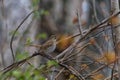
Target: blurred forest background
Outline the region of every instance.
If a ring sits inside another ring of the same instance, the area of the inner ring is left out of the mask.
[[[120,38],[120,30],[119,26],[120,26],[119,16],[120,10],[119,12],[120,5],[119,7],[120,0],[0,0],[0,65],[1,73],[5,71],[5,75],[1,74],[0,79],[3,80],[120,80],[120,62],[119,58],[120,54],[119,44]],[[51,36],[56,34],[58,43],[54,52],[46,55],[40,56],[41,54],[35,57],[28,60],[23,60],[36,52],[38,49],[35,47],[27,46],[26,43],[41,45],[47,41]],[[17,27],[18,29],[13,39],[12,46],[13,52],[15,57],[15,61],[11,52],[11,39]],[[53,58],[48,58],[50,54]]]

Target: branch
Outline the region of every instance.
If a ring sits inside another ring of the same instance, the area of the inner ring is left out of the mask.
[[[87,36],[99,27],[104,24],[108,22],[109,23],[111,19],[119,15],[120,13],[120,11],[118,11],[118,12],[105,19],[100,23],[89,30],[80,38],[80,42],[81,41]],[[64,39],[69,39],[74,38],[82,34],[79,34],[81,33],[74,35],[70,37]],[[57,44],[62,41],[60,40],[57,42]]]
[[[73,66],[64,65],[66,64],[59,63],[59,65],[67,69],[68,70],[80,80],[86,80],[78,73],[80,72],[78,72],[73,68],[71,67]]]
[[[15,35],[18,30],[22,25],[29,17],[30,15],[36,11],[38,10],[33,10],[35,11],[31,11],[22,21],[15,30],[11,38],[10,44],[11,54],[12,52],[13,61],[15,61],[15,58],[13,48],[12,43],[13,45],[13,40],[15,36]]]
[[[116,16],[120,14],[120,11],[119,11],[116,13],[104,20],[100,23],[89,30],[79,39],[79,43],[80,42],[86,38],[86,36],[87,36],[95,30],[97,29],[102,25],[108,22],[109,24],[110,19],[111,19]],[[62,56],[69,50],[73,47],[73,44],[65,50],[63,52],[56,56],[56,59],[60,58]],[[69,39],[74,38],[82,34],[79,34],[81,33],[74,35],[70,37],[64,39]],[[57,43],[57,44],[61,42],[63,40],[59,40]]]
[[[62,68],[56,76],[55,75],[55,80],[57,80],[57,79],[64,70],[66,68]]]
[[[96,2],[95,0],[92,0],[93,6],[94,17],[95,17],[97,23],[100,23],[99,18],[98,20],[96,9],[96,4],[95,6]]]
[[[110,63],[109,63],[106,65],[101,66],[87,75],[85,78],[85,79],[94,74],[97,72],[98,72],[111,64],[117,61],[119,58],[116,58],[116,60]]]
[[[50,60],[54,60],[58,62],[58,66],[59,65],[64,68],[70,71],[71,73],[72,74],[76,76],[79,80],[86,80],[82,78],[80,74],[79,75],[77,71],[75,72],[76,71],[72,69],[71,70],[69,66],[61,63],[57,60],[56,60],[52,57],[49,55],[42,52],[37,53],[36,51],[34,54],[20,61],[14,63],[7,67],[2,70],[3,74],[4,74],[10,71],[11,70],[15,69],[16,68],[22,64],[23,64],[30,59],[38,55],[42,55],[41,56]],[[76,75],[76,73],[77,73],[77,74]]]
[[[77,54],[79,53],[83,52],[81,51],[83,50],[89,45],[91,44],[87,43],[88,44],[84,45],[80,48],[79,52],[77,52],[73,54],[69,55],[65,58],[61,59],[60,61],[65,63],[66,62],[70,61],[74,59],[73,56],[78,55],[77,57],[81,57]],[[78,46],[78,48],[79,48],[79,47]],[[80,55],[81,55],[81,54],[80,53]]]
[[[38,55],[41,55],[38,53],[34,53],[34,54],[20,61],[14,63],[7,67],[2,70],[3,74],[4,74],[10,71],[11,70],[16,68],[22,64],[23,64],[30,59]]]
[[[78,26],[79,32],[81,35],[82,37],[83,33],[82,30],[81,21],[80,12],[79,14],[80,11],[78,9],[77,13],[78,21]]]
[[[115,61],[113,64],[113,67],[111,73],[111,79],[109,80],[113,80],[114,76],[114,71],[116,63]]]
[[[119,74],[117,72],[113,74],[113,77],[117,76]],[[108,77],[103,80],[110,80],[111,76]]]

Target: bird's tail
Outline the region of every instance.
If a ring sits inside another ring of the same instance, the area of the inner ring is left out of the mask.
[[[41,45],[35,44],[29,44],[28,46],[32,47],[41,48]]]

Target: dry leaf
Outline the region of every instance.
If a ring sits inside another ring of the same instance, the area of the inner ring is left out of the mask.
[[[98,62],[100,62],[100,63],[105,61],[105,57],[103,56],[101,57],[100,57],[96,59],[94,59]]]
[[[111,63],[115,61],[116,57],[114,52],[107,52],[109,53],[105,53],[104,58],[105,56],[105,60],[107,63]]]
[[[89,68],[87,64],[82,64],[81,67],[82,69],[86,69]]]
[[[114,25],[116,25],[120,23],[119,17],[117,16],[115,17],[113,17],[108,21]]]
[[[109,41],[110,37],[108,35],[104,35],[104,39],[107,41]]]
[[[78,23],[78,17],[74,17],[72,21],[74,25],[75,24]]]
[[[60,41],[57,45],[57,50],[59,51],[63,51],[64,50],[72,44],[73,40],[73,38],[68,38],[71,36],[65,35],[61,35],[58,40],[59,41]]]
[[[95,38],[91,37],[93,38],[90,38],[89,43],[93,45],[94,45],[96,41],[95,42]]]
[[[120,43],[119,41],[117,45],[120,50]]]
[[[102,74],[97,74],[93,76],[92,75],[93,80],[103,80],[104,79],[104,75]]]
[[[101,57],[96,59],[96,61],[101,63],[102,62],[107,64],[111,63],[115,61],[116,57],[114,52],[107,52],[109,53],[104,53],[104,56]]]

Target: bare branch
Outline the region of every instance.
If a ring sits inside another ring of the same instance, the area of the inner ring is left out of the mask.
[[[97,72],[98,72],[111,64],[117,61],[119,58],[116,58],[116,60],[112,62],[105,65],[101,66],[87,75],[85,78],[85,79],[94,74]]]
[[[115,61],[113,64],[112,72],[111,73],[111,79],[109,80],[113,80],[114,76],[114,71],[116,63]]]
[[[117,72],[113,74],[113,77],[117,76],[119,74]],[[111,76],[108,77],[103,80],[110,80]]]
[[[81,35],[82,37],[83,35],[81,23],[80,12],[79,14],[80,11],[78,9],[77,13],[78,21],[78,26],[79,24],[78,28]]]
[[[57,80],[57,79],[62,72],[63,72],[65,68],[62,68],[59,72],[55,77],[55,80]]]
[[[11,70],[16,68],[22,64],[23,64],[28,60],[38,55],[40,55],[44,57],[45,58],[49,59],[50,60],[54,60],[56,59],[52,59],[54,58],[52,57],[51,56],[46,54],[42,52],[38,53],[35,52],[33,55],[26,58],[18,62],[16,62],[7,67],[2,70],[3,74],[4,74]],[[76,71],[72,69],[67,65],[61,63],[57,60],[56,60],[61,67],[66,68],[68,70],[80,80],[84,80],[86,79],[82,78],[80,74]],[[77,74],[76,75],[76,73],[77,73]]]
[[[98,24],[100,23],[99,19],[97,18],[96,7],[96,2],[95,1],[97,0],[92,0],[93,4],[93,8],[94,16]]]
[[[10,45],[11,52],[12,54],[13,60],[15,63],[15,58],[13,48],[12,43],[13,45],[13,40],[15,36],[15,35],[18,30],[22,25],[28,18],[30,15],[36,11],[38,10],[33,10],[35,11],[31,11],[22,21],[15,30],[11,38]]]

